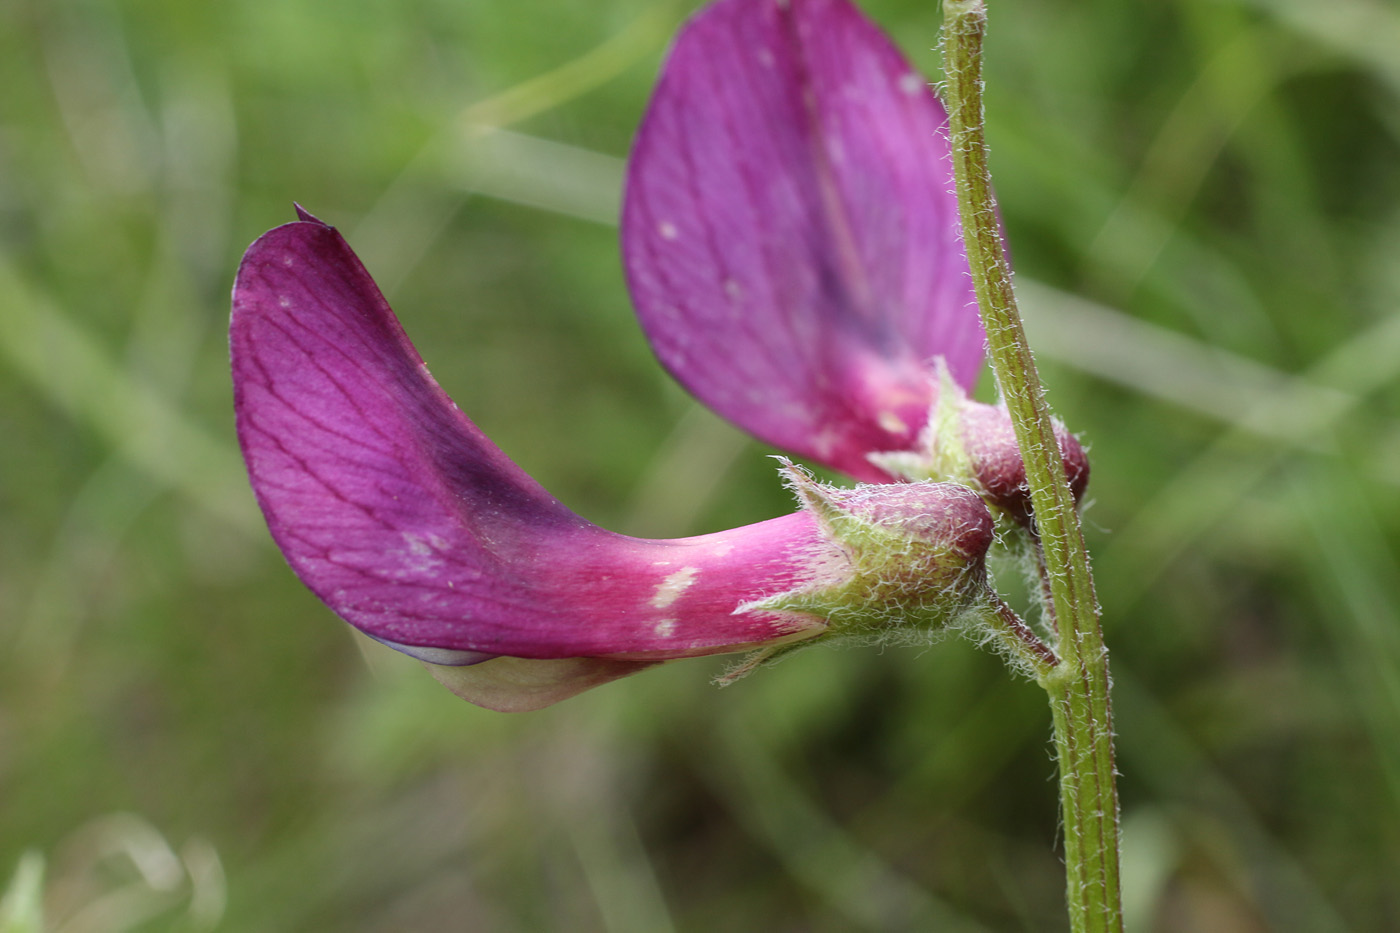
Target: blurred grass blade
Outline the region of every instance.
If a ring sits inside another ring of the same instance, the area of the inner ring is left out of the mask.
[[[501,129],[566,104],[616,78],[663,45],[678,17],[669,2],[651,6],[625,29],[575,59],[464,108],[422,147],[356,225],[351,238],[376,271],[376,278],[390,295],[449,220],[458,205],[434,189],[430,197],[421,189],[424,177],[455,176],[458,188],[471,192],[553,209],[539,202],[562,194],[548,183],[542,192],[508,180],[521,170],[500,159],[501,138],[492,140]],[[563,191],[562,212],[615,224],[621,184],[621,168],[603,167],[603,189],[611,192],[611,204]],[[504,187],[494,189],[490,179],[505,175]],[[559,157],[557,150],[542,167],[548,170]],[[531,176],[534,180],[554,178],[549,173]],[[478,151],[478,143],[485,143],[485,152]]]
[[[1116,300],[1128,297],[1138,287],[1177,232],[1208,174],[1243,121],[1289,74],[1290,60],[1278,54],[1274,29],[1246,27],[1212,55],[1166,117],[1145,154],[1136,175],[1086,251],[1086,262],[1099,292],[1108,291]]]
[[[1314,536],[1316,547],[1307,549],[1317,562],[1309,565],[1310,576],[1324,603],[1334,608],[1320,618],[1338,644],[1338,657],[1350,673],[1349,679],[1355,686],[1356,700],[1392,797],[1392,804],[1400,807],[1400,615],[1387,588],[1400,578],[1400,567],[1382,529],[1376,523],[1365,487],[1344,460],[1304,471],[1292,482],[1295,506]]]
[[[1020,276],[1016,285],[1025,298],[1027,329],[1038,351],[1080,370],[1154,398],[1171,402],[1262,438],[1319,449],[1322,441],[1311,432],[1316,425],[1325,423],[1358,405],[1356,394],[1310,379],[1288,374],[1181,334]]]
[[[458,118],[459,129],[469,131],[506,126],[563,105],[611,80],[662,46],[673,31],[678,17],[671,3],[659,3],[649,7],[626,28],[577,58],[486,99],[468,106],[461,111]]]
[[[604,809],[598,808],[586,814],[576,814],[566,822],[569,837],[578,855],[579,864],[602,918],[604,933],[675,933],[675,927],[667,908],[665,897],[632,815],[623,808]]]
[[[0,902],[0,933],[44,933],[43,896],[44,859],[38,852],[30,851],[23,854]]]
[[[1344,933],[1350,928],[1322,889],[1288,849],[1261,822],[1249,800],[1231,785],[1191,736],[1125,666],[1120,657],[1115,665],[1115,705],[1118,709],[1123,770],[1140,778],[1155,799],[1178,800],[1189,787],[1194,811],[1207,814],[1228,827],[1228,838],[1236,842],[1246,855],[1249,877],[1242,879],[1256,907],[1273,921],[1268,929],[1308,931],[1312,933]]]
[[[1400,49],[1400,13],[1393,4],[1386,5],[1376,0],[1329,0],[1324,4],[1311,0],[1233,0],[1256,8],[1284,22],[1301,34],[1320,42],[1370,70],[1388,85],[1393,93],[1400,94],[1400,58],[1395,50]]]
[[[28,379],[55,406],[96,433],[117,454],[234,528],[253,535],[261,534],[261,522],[248,489],[245,473],[231,442],[219,442],[203,428],[191,422],[170,401],[120,367],[96,339],[39,290],[26,284],[6,258],[0,255],[0,356],[20,375]]]
[[[624,160],[586,149],[505,130],[495,130],[483,135],[476,130],[461,137],[453,180],[463,190],[603,224],[616,224],[625,167]]]
[[[1099,562],[1111,565],[1110,574],[1120,583],[1119,600],[1132,601],[1144,595],[1188,545],[1233,512],[1234,505],[1285,456],[1288,446],[1278,446],[1242,454],[1243,427],[1225,431],[1206,450],[1176,473],[1173,478],[1100,553]],[[1260,403],[1248,418],[1286,427],[1293,443],[1323,442],[1334,424],[1375,392],[1400,377],[1400,314],[1385,318],[1341,345],[1308,370],[1305,380],[1328,385],[1345,394],[1324,406],[1299,410],[1291,407],[1294,400],[1286,395]]]
[[[788,872],[812,894],[863,930],[937,930],[941,933],[975,933],[985,929],[885,862],[819,808],[800,785],[784,774],[767,745],[746,725],[733,718],[715,733],[724,740],[724,754],[712,755],[697,748],[697,762],[738,820],[768,844],[771,854],[782,862]]]

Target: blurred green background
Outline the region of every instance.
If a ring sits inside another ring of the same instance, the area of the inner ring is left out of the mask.
[[[673,664],[530,715],[504,716],[461,704],[400,655],[361,643],[296,582],[262,528],[234,445],[225,344],[228,290],[242,248],[301,204],[343,230],[384,287],[441,383],[511,456],[585,517],[630,534],[680,536],[763,519],[792,508],[762,448],[696,407],[656,365],[630,315],[613,226],[623,159],[670,32],[691,7],[638,0],[0,0],[0,882],[16,932],[41,896],[50,931],[631,931],[1063,930],[1049,715],[1042,694],[963,641],[877,653],[814,651],[722,691],[707,684],[724,661]],[[1094,474],[1087,517],[1115,673],[1129,922],[1134,930],[1373,931],[1400,929],[1400,7],[1377,0],[1177,0],[1160,4],[995,0],[987,100],[995,170],[1027,315],[1056,410],[1091,445]],[[874,0],[867,7],[929,75],[937,75],[938,3]]]

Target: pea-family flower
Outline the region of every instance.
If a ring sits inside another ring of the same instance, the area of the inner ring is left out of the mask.
[[[964,398],[981,365],[982,341],[957,228],[942,108],[886,39],[845,0],[722,0],[699,14],[677,39],[633,153],[624,212],[624,255],[638,313],[659,357],[703,402],[765,440],[871,483],[841,490],[787,468],[801,511],[754,525],[682,540],[642,540],[609,532],[572,513],[507,458],[439,389],[370,276],[337,231],[308,214],[263,236],[246,252],[235,283],[230,340],[239,440],[269,529],[298,576],[330,608],[366,635],[423,661],[450,688],[473,703],[504,710],[533,709],[666,660],[751,650],[760,661],[799,644],[842,637],[870,640],[943,629],[991,604],[984,563],[994,530],[988,502],[1011,515],[1019,460],[1002,413]]]
[[[301,220],[267,232],[246,253],[235,284],[231,338],[238,434],[255,491],[274,538],[301,579],[334,611],[367,635],[426,662],[442,682],[472,702],[498,709],[533,709],[664,660],[761,648],[832,635],[873,636],[872,625],[937,629],[985,598],[984,557],[993,537],[992,520],[981,500],[965,487],[941,482],[831,489],[789,470],[804,510],[755,525],[687,539],[652,541],[610,533],[569,511],[506,457],[440,390],[363,266],[335,230],[303,212]]]

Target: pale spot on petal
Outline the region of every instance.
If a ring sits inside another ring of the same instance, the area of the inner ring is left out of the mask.
[[[893,412],[889,411],[885,411],[880,413],[877,420],[880,427],[888,432],[896,434],[902,434],[909,430],[908,425],[897,415]]]
[[[911,96],[918,94],[925,85],[925,79],[920,75],[914,72],[910,72],[903,75],[899,80],[899,88],[901,92]]]
[[[404,578],[434,574],[442,568],[443,563],[438,553],[446,546],[446,542],[436,535],[430,534],[426,539],[413,532],[407,531],[402,533],[402,538],[407,550],[399,553],[403,559],[399,568],[394,572],[394,576]]]
[[[654,627],[654,632],[658,637],[667,638],[673,636],[677,625],[677,620],[673,618],[667,618],[656,623]]]
[[[697,567],[690,566],[682,568],[664,579],[658,587],[656,592],[651,601],[653,608],[664,609],[674,604],[694,581],[699,571]]]
[[[668,221],[663,221],[658,224],[658,231],[662,238],[668,240],[675,240],[678,236],[678,230],[674,224]]]

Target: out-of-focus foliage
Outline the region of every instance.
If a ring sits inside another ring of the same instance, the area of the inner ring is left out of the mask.
[[[813,651],[720,692],[706,683],[723,662],[675,664],[528,716],[503,716],[461,705],[403,657],[360,643],[295,582],[261,527],[234,448],[224,338],[228,288],[242,247],[301,203],[344,231],[384,286],[441,383],[504,449],[581,514],[624,532],[676,536],[762,519],[792,507],[762,449],[697,408],[658,370],[630,316],[612,228],[621,164],[669,33],[687,9],[632,0],[228,0],[8,0],[0,14],[0,890],[31,902],[41,882],[49,930],[401,931],[1056,930],[1063,928],[1048,715],[1041,694],[962,641],[876,654]],[[1159,4],[994,0],[988,101],[994,166],[1030,323],[1056,410],[1093,446],[1090,527],[1116,680],[1130,923],[1140,930],[1385,930],[1400,927],[1400,484],[1400,12],[1379,0],[1183,0]],[[883,0],[868,7],[924,69],[936,73],[937,3]]]

